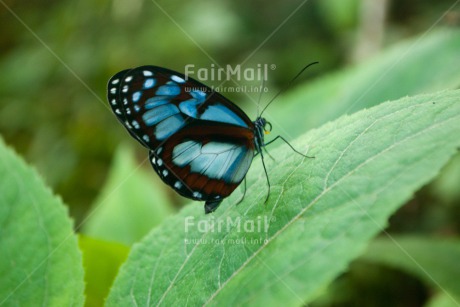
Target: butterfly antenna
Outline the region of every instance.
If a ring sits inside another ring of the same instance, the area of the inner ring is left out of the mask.
[[[265,78],[262,78],[262,82],[258,99],[257,104],[257,116],[255,117],[259,117],[260,103],[263,93],[263,90],[265,86]]]
[[[290,88],[290,87],[295,81],[307,68],[311,66],[320,63],[318,62],[312,62],[304,67],[286,86],[282,89],[269,101],[260,114],[261,115],[268,107],[279,95],[283,93],[288,89]]]

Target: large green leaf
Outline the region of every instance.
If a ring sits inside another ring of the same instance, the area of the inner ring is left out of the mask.
[[[434,295],[430,300],[425,306],[428,307],[458,307],[459,303],[457,302],[460,300],[454,301],[453,302],[452,297],[448,294],[442,292]]]
[[[343,114],[350,113],[379,104],[384,101],[398,99],[403,96],[434,92],[446,89],[456,89],[460,84],[460,71],[458,67],[458,52],[460,48],[460,31],[456,30],[439,29],[418,37],[399,43],[378,55],[357,65],[321,78],[317,80],[299,87],[280,98],[267,109],[267,115],[274,114],[270,119],[274,123],[282,123],[278,128],[283,135],[291,137],[335,119]],[[308,69],[321,71],[321,63]]]
[[[57,197],[53,196],[50,190],[46,188],[39,176],[19,158],[0,141],[0,271],[0,305],[13,306],[82,306],[84,299],[83,293],[84,289],[82,259],[77,244],[77,240],[72,228],[72,221],[69,219],[67,209]]]
[[[444,294],[444,301],[447,297],[452,305],[452,303],[460,304],[460,284],[458,279],[460,275],[460,242],[457,240],[443,238],[424,238],[395,236],[390,238],[381,238],[371,243],[367,251],[361,259],[387,265],[401,269],[416,276],[428,284],[435,287]]]
[[[139,240],[155,226],[162,222],[166,216],[170,215],[173,210],[160,179],[155,177],[153,170],[146,171],[135,161],[132,148],[122,144],[117,151],[106,183],[101,193],[89,213],[89,217],[83,226],[82,232],[90,236],[101,238],[110,241],[115,241],[130,245]]]
[[[368,241],[384,227],[390,214],[411,197],[414,191],[432,179],[455,152],[460,143],[460,103],[460,91],[448,91],[440,93],[406,98],[386,103],[336,120],[306,134],[292,145],[317,157],[308,160],[294,154],[286,145],[271,152],[277,162],[266,161],[272,186],[269,200],[265,205],[266,181],[260,161],[254,161],[248,180],[248,192],[243,203],[235,207],[239,195],[232,196],[213,214],[205,216],[201,204],[192,204],[154,230],[133,248],[127,262],[122,267],[107,301],[109,306],[141,305],[202,304],[222,305],[249,304],[256,302],[260,305],[299,305],[310,300],[336,276],[345,269],[348,263],[362,252]]]

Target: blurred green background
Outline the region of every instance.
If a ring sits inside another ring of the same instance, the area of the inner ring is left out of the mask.
[[[246,1],[183,1],[103,0],[63,1],[10,1],[0,0],[1,29],[0,44],[0,133],[13,148],[31,164],[35,166],[55,192],[63,198],[78,226],[102,192],[117,148],[122,143],[135,150],[135,167],[146,158],[147,152],[128,135],[109,110],[105,96],[107,80],[115,73],[123,69],[149,64],[161,66],[183,72],[186,64],[194,64],[196,68],[230,64],[234,66],[243,62],[245,67],[254,67],[259,63],[276,64],[276,69],[269,71],[268,92],[262,99],[262,104],[284,87],[304,65],[317,60],[320,64],[308,70],[297,82],[297,86],[369,59],[387,47],[405,39],[422,35],[433,28],[456,27],[460,24],[460,11],[457,7],[445,14],[455,1],[404,0],[396,1],[374,0]],[[434,184],[420,191],[417,196],[392,218],[389,231],[393,233],[439,233],[447,235],[458,234],[460,227],[459,193],[448,185],[458,181],[459,157],[451,163],[456,165]],[[228,93],[228,97],[254,117],[255,109],[252,99],[257,100],[257,94]],[[167,186],[157,184],[176,209],[187,202],[175,195]],[[410,283],[412,291],[419,291],[417,298],[423,301],[430,292],[416,281]],[[411,278],[399,272],[386,272],[382,275],[391,279]],[[282,126],[290,122],[289,113],[275,119]],[[152,181],[159,182],[147,162],[141,166],[148,171]],[[354,280],[351,284],[366,288],[370,284]],[[275,102],[279,109],[283,109],[283,96]],[[299,132],[288,132],[288,139],[294,138]],[[381,268],[365,268],[366,272],[377,272]],[[350,274],[347,278],[360,278],[359,274]],[[410,301],[409,305],[418,305],[419,301]],[[358,265],[354,272],[364,269]],[[321,104],[321,100],[308,103]],[[211,81],[208,85],[220,85]]]
[[[2,34],[0,38],[0,130],[7,143],[14,147],[28,162],[36,166],[47,182],[69,204],[71,214],[78,222],[82,219],[103,185],[116,147],[121,142],[127,142],[136,148],[140,160],[146,155],[145,151],[133,141],[119,124],[106,106],[106,83],[111,75],[122,69],[148,64],[161,66],[180,71],[189,63],[198,67],[209,67],[213,64],[234,66],[246,60],[245,66],[252,67],[259,63],[275,64],[277,68],[269,73],[269,93],[262,98],[263,104],[281,87],[287,84],[305,64],[319,60],[320,65],[307,71],[299,82],[308,82],[308,78],[326,74],[376,53],[382,48],[399,40],[425,32],[441,17],[453,1],[392,1],[371,1],[370,9],[363,5],[366,1],[351,0],[293,1],[206,1],[161,1],[124,0],[98,1],[2,1],[0,8]],[[228,93],[230,97],[253,117],[254,104],[243,94]],[[380,25],[376,19],[369,25],[364,17],[374,9],[383,10],[384,24]],[[445,16],[436,26],[448,25],[450,19]],[[379,35],[366,35],[366,31],[378,31]],[[277,118],[277,122],[290,121],[285,118]],[[283,104],[282,97],[275,104]]]

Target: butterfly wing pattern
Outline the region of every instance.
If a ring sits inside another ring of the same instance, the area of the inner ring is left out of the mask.
[[[133,137],[149,150],[150,161],[154,169],[163,181],[181,195],[194,200],[205,201],[205,212],[209,213],[214,211],[225,197],[229,196],[243,180],[251,164],[255,152],[259,150],[259,144],[263,144],[263,136],[260,136],[255,126],[243,111],[227,99],[201,83],[176,72],[156,66],[143,66],[119,72],[110,79],[108,85],[108,98],[110,106],[118,119]]]

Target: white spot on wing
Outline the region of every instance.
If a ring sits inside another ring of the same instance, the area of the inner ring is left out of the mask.
[[[142,92],[140,91],[136,91],[138,92],[133,93],[132,98],[133,102],[136,102],[134,103],[138,102],[142,94]]]
[[[165,168],[162,172],[163,176],[165,177],[169,174],[167,170]]]
[[[111,88],[110,91],[111,94],[115,94],[116,92],[116,88],[114,87],[115,88]]]
[[[162,159],[158,159],[157,162],[158,166],[162,166],[163,162]]]
[[[194,193],[193,191],[193,197],[198,198],[196,199],[201,199],[202,198],[202,194],[199,192],[195,191]]]
[[[116,84],[121,80],[117,79],[114,79],[114,81],[113,79],[111,83],[114,85]]]
[[[172,75],[171,77],[171,81],[172,80],[178,83],[185,83],[185,80],[182,78],[178,76],[174,75]]]
[[[131,76],[129,76],[125,78],[125,82],[129,82],[134,78]]]
[[[151,78],[147,78],[149,79],[146,79],[143,85],[144,90],[145,89],[149,89],[152,88],[155,84],[155,79]]]
[[[145,70],[144,69],[143,74],[145,77],[153,76],[153,73],[151,71]]]
[[[181,189],[182,185],[183,184],[179,181],[176,181],[174,185],[175,188],[177,189]]]

